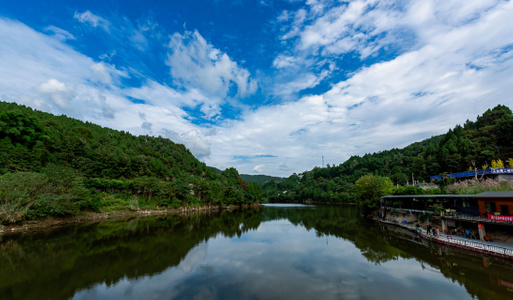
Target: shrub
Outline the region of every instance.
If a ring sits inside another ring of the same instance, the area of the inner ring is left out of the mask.
[[[92,191],[91,192],[91,196],[87,199],[77,201],[76,203],[80,210],[89,210],[93,211],[98,212],[100,211],[100,207],[104,204],[101,197],[99,193]]]
[[[56,217],[61,217],[74,215],[79,212],[79,207],[75,203],[64,200],[62,196],[50,193],[46,193],[39,196],[34,202],[27,213],[27,217],[30,219],[35,219],[49,217],[49,216]]]
[[[419,222],[423,223],[424,222],[430,218],[430,214],[419,214],[418,218]]]
[[[0,203],[0,224],[10,224],[18,222],[24,219],[30,206],[28,205],[24,205],[20,202],[12,202],[8,203]]]
[[[469,180],[461,181],[447,186],[447,192],[453,194],[476,194],[488,191],[513,191],[513,182],[507,181],[503,181],[488,179],[481,181],[474,179]]]
[[[440,188],[436,187],[432,188],[430,188],[425,190],[425,194],[428,195],[432,195],[441,194],[442,192]]]
[[[396,195],[423,195],[425,192],[425,190],[419,187],[413,186],[409,186],[405,187],[399,187],[394,190],[393,194]]]
[[[173,198],[168,198],[160,200],[158,203],[159,206],[162,206],[172,208],[177,208],[183,206],[182,201],[181,201],[176,197],[171,197]]]

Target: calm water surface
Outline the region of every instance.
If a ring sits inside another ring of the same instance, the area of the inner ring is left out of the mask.
[[[29,235],[5,236],[0,240],[0,299],[417,299],[513,299],[513,263],[427,243],[410,234],[394,228],[387,228],[359,217],[357,208],[289,205],[269,205],[258,209],[191,216],[171,216],[66,228],[55,232]]]

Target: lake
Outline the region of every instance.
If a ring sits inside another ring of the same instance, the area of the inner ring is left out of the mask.
[[[266,205],[256,209],[228,211],[208,214],[155,217],[68,227],[49,232],[0,237],[0,299],[413,299],[513,299],[513,262],[503,260],[429,243],[399,228],[387,227],[360,217],[357,207],[287,205]]]

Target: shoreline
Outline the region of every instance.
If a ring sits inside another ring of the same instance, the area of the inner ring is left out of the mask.
[[[74,216],[59,218],[47,218],[39,220],[25,221],[20,224],[0,225],[0,237],[15,234],[27,234],[48,231],[61,228],[72,225],[82,225],[93,224],[104,221],[122,221],[134,218],[143,218],[155,216],[187,215],[192,214],[207,213],[223,211],[229,211],[237,209],[247,209],[259,207],[261,203],[254,203],[256,204],[234,205],[224,207],[218,206],[209,206],[185,207],[174,209],[158,209],[124,210],[120,210],[108,212],[87,212]]]
[[[307,200],[302,202],[294,201],[281,201],[277,202],[271,201],[266,203],[269,204],[296,204],[320,205],[347,206],[356,206],[359,204],[355,202],[322,202]]]

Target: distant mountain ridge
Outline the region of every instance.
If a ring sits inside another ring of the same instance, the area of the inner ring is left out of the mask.
[[[240,174],[240,176],[245,182],[252,183],[256,183],[260,185],[262,185],[270,181],[281,182],[285,180],[286,180],[286,178],[266,175],[258,175]],[[214,167],[207,167],[210,169],[219,174],[223,171]]]
[[[264,175],[256,175],[240,174],[241,177],[244,181],[249,182],[254,182],[260,184],[258,185],[262,185],[270,181],[281,182],[287,179],[286,178]]]

